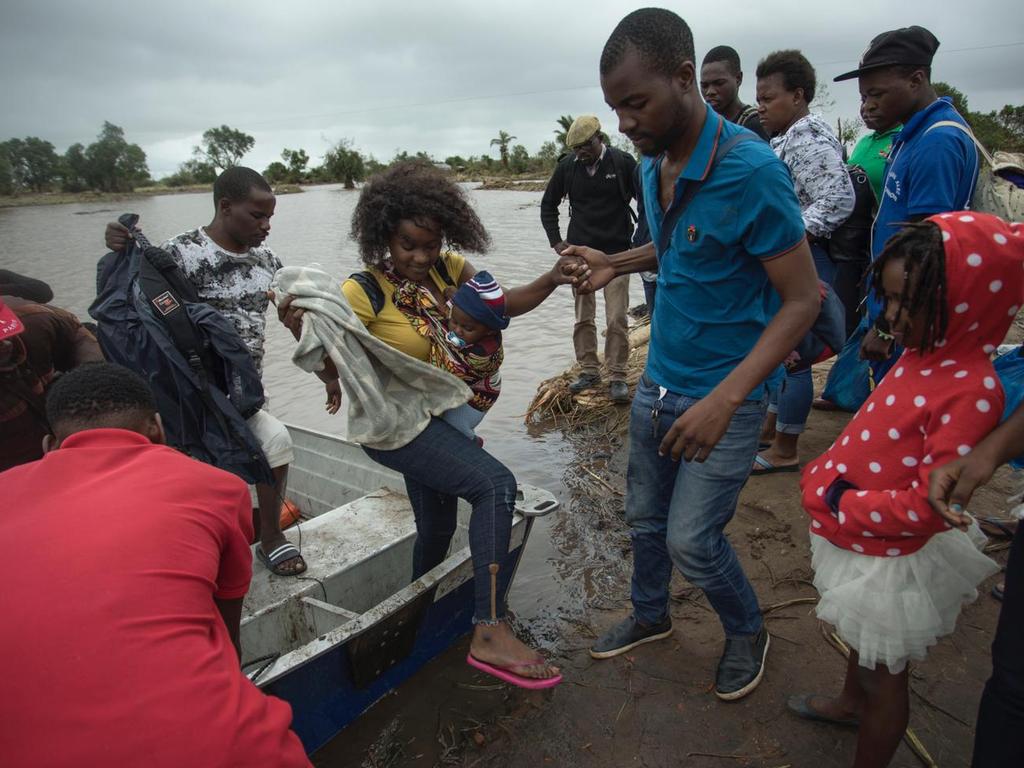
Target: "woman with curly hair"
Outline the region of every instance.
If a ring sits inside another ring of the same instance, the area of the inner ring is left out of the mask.
[[[478,273],[459,251],[486,252],[490,238],[462,189],[431,165],[415,161],[396,164],[375,176],[363,187],[352,217],[351,238],[356,241],[365,269],[344,282],[341,289],[352,309],[373,336],[405,354],[429,363],[435,334],[449,327],[446,292],[471,280]],[[559,671],[517,638],[507,622],[503,596],[511,574],[499,573],[499,554],[508,551],[517,485],[512,473],[478,444],[440,417],[433,417],[425,429],[407,445],[391,451],[362,447],[373,460],[403,474],[416,522],[417,534],[414,550],[413,576],[414,580],[445,560],[456,527],[458,498],[464,498],[472,505],[469,533],[475,580],[475,623],[468,663],[505,681],[528,688],[550,687],[562,680]],[[524,286],[504,290],[506,317],[521,315],[542,303],[558,285],[570,281],[556,267]],[[295,333],[301,320],[287,298],[278,305],[282,321]]]

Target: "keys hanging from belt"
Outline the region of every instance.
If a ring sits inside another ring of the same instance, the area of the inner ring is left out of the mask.
[[[665,387],[659,386],[659,396],[657,401],[652,405],[651,412],[651,421],[652,437],[657,437],[657,430],[659,417],[664,404],[664,398],[668,391]]]

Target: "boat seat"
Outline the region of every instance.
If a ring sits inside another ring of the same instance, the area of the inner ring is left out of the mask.
[[[308,566],[303,579],[274,575],[254,557],[252,581],[244,602],[243,618],[254,615],[294,597],[304,595],[334,603],[329,589],[325,599],[324,590],[316,580],[325,584],[335,581],[340,574],[403,540],[411,539],[416,532],[413,517],[407,496],[386,489],[380,489],[295,526],[285,532],[287,539],[300,548]]]

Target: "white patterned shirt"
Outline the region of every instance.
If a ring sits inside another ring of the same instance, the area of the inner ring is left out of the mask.
[[[162,247],[170,253],[197,291],[199,299],[229,318],[251,353],[257,369],[262,374],[267,311],[269,300],[267,294],[276,271],[283,265],[269,248],[264,246],[253,247],[243,254],[225,251],[208,236],[202,227],[179,235],[165,242]]]
[[[826,238],[848,219],[854,208],[855,192],[842,156],[842,147],[827,123],[817,115],[807,115],[794,123],[783,135],[771,139],[770,144],[777,155],[789,168],[799,202],[806,230],[813,235]]]

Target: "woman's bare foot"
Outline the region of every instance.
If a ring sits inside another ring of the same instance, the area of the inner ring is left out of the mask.
[[[534,650],[520,641],[505,621],[495,625],[479,624],[475,626],[470,648],[470,654],[478,660],[509,671],[519,676],[540,679],[553,677],[559,673],[559,668],[549,664]]]
[[[863,710],[863,702],[852,702],[841,695],[833,698],[822,696],[808,696],[806,700],[807,707],[818,716],[827,719],[840,721],[849,720],[859,720]]]

